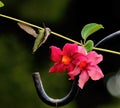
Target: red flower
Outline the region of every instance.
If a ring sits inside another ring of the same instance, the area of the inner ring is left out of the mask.
[[[82,90],[84,86],[87,81],[88,81],[89,77],[93,80],[99,80],[99,79],[104,77],[104,76],[101,70],[98,65],[98,63],[99,63],[103,60],[103,56],[100,54],[98,54],[94,51],[89,52],[87,55],[86,50],[84,47],[80,46],[79,46],[76,44],[71,44],[67,43],[67,45],[66,43],[62,50],[61,49],[54,46],[49,47],[51,48],[51,59],[54,63],[54,65],[50,68],[49,72],[61,72],[68,71],[68,74],[70,78],[70,80],[74,80],[74,77],[77,75],[79,75],[78,87],[79,86]]]
[[[99,54],[98,54],[94,51],[92,51],[87,54],[82,54],[79,56],[80,62],[79,60],[79,65],[76,66],[73,71],[69,72],[68,71],[68,75],[69,75],[71,80],[74,80],[74,77],[79,74],[80,74],[79,77],[78,85],[82,90],[84,86],[87,81],[88,81],[89,77],[93,80],[99,80],[99,79],[104,77],[104,76],[101,70],[97,64],[101,62],[103,60],[103,56]]]
[[[78,64],[79,58],[79,51],[83,52],[84,54],[85,52],[85,51],[83,47],[79,48],[77,44],[72,44],[66,43],[68,44],[65,44],[62,50],[59,48],[55,46],[51,46],[50,49],[51,47],[51,58],[50,56],[51,60],[55,63],[50,69],[49,72],[63,72],[67,70],[68,71],[73,71],[76,66],[77,62]]]

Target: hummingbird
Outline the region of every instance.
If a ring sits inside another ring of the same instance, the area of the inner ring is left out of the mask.
[[[35,30],[30,26],[29,25],[18,22],[17,25],[18,23],[19,27],[29,34],[36,38],[34,42],[33,49],[33,53],[36,52],[39,47],[44,43],[45,43],[48,37],[51,33],[51,32],[50,28],[46,27],[43,28],[45,29],[38,29],[38,33],[35,31],[37,30]]]

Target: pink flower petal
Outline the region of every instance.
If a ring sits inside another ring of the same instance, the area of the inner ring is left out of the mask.
[[[64,45],[63,50],[63,55],[66,55],[70,57],[74,55],[78,50],[78,45],[76,44],[72,44],[68,43]]]
[[[92,80],[98,80],[104,77],[104,75],[101,70],[97,65],[93,65],[95,66],[90,66],[88,70],[88,73]]]
[[[82,46],[78,46],[78,52],[85,55],[87,54],[86,49]]]
[[[60,50],[61,49],[54,46],[52,46],[50,47],[51,51],[51,60],[54,62],[60,62],[61,61],[62,51]]]
[[[68,79],[73,80],[74,80],[74,77],[80,73],[80,68],[79,67],[75,67],[73,71],[68,72],[68,74],[70,78]]]
[[[73,55],[72,58],[72,64],[77,65],[79,65],[80,61],[80,58],[81,54],[79,53],[77,53]]]
[[[103,56],[100,54],[98,54],[94,51],[90,51],[92,52],[89,52],[87,56],[92,63],[92,64],[96,64],[100,63],[103,59]]]
[[[73,59],[72,63],[76,65],[80,65],[80,62],[85,61],[87,64],[89,62],[87,56],[83,54],[79,53],[77,53],[71,58]]]
[[[79,77],[78,84],[78,85],[82,90],[85,84],[89,79],[89,76],[86,71],[82,71]]]
[[[60,73],[65,71],[66,70],[66,66],[62,63],[55,63],[49,70],[50,73],[55,72],[56,72]]]

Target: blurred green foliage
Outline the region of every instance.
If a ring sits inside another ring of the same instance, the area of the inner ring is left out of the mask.
[[[41,22],[42,21],[49,22],[53,23],[51,22],[56,22],[60,20],[62,19],[60,18],[63,18],[66,11],[65,11],[70,1],[68,0],[58,0],[60,1],[56,0],[19,0],[21,1],[15,0],[10,1],[8,0],[3,0],[4,3],[7,9],[5,11],[9,8],[9,12],[10,11],[17,14],[19,16],[21,16],[27,19],[32,19],[32,20]]]
[[[53,108],[43,103],[38,97],[33,83],[32,76],[32,71],[34,70],[32,65],[33,63],[33,58],[34,58],[32,54],[28,52],[28,51],[24,45],[23,46],[16,36],[6,35],[2,34],[0,38],[0,83],[0,107],[3,108],[9,108],[7,107],[14,108],[29,108],[40,107]],[[59,74],[48,74],[48,70],[51,65],[47,60],[46,62],[46,66],[40,66],[40,71],[41,77],[43,81],[43,84],[45,88],[45,90],[48,94],[49,95],[54,98],[61,98],[69,92],[69,86],[72,84],[68,82],[65,74],[57,75]],[[63,107],[64,108],[72,107],[71,108],[75,107],[74,101],[69,104]]]
[[[0,102],[0,107],[6,108],[10,107],[12,108],[16,107],[21,108],[24,103],[26,103],[25,106],[28,107],[29,105],[29,101],[32,97],[34,92],[31,92],[35,89],[32,86],[31,77],[29,71],[30,73],[31,62],[32,58],[28,53],[25,48],[21,45],[20,44],[18,40],[15,37],[11,36],[6,37],[5,35],[4,35],[0,37],[0,83],[1,81],[0,88],[0,98],[1,104]],[[34,105],[34,101],[32,104]]]

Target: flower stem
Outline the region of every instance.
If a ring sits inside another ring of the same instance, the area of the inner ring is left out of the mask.
[[[60,37],[71,42],[76,43],[80,45],[81,45],[81,43],[74,40],[70,38],[64,36],[60,34],[56,33],[52,31],[53,32],[50,32],[56,36]]]
[[[38,26],[24,21],[16,18],[11,17],[6,15],[0,14],[0,16],[5,18],[10,19],[14,21],[22,23],[30,26],[33,27],[40,29],[44,29],[43,28]]]
[[[0,14],[0,16],[5,18],[10,19],[14,21],[22,23],[35,28],[40,29],[45,29],[43,28],[38,26],[27,22],[16,18],[11,17],[6,15]],[[51,31],[51,35],[52,34],[56,36],[60,37],[71,42],[76,43],[80,45],[82,44],[79,42],[64,36],[55,32]],[[115,51],[101,48],[93,47],[94,50],[96,50],[110,53],[120,55],[120,52]]]
[[[120,55],[120,52],[115,51],[106,49],[95,47],[92,48],[95,50],[106,52],[114,54]]]

